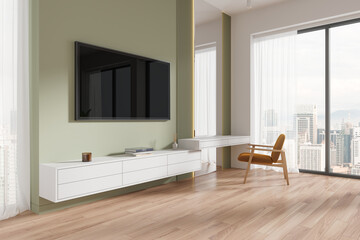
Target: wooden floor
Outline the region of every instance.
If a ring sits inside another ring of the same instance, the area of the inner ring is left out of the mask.
[[[282,174],[271,171],[257,170],[251,170],[246,186],[242,183],[245,170],[230,169],[183,181],[169,184],[150,189],[43,215],[27,214],[0,222],[0,239],[77,239],[95,239],[99,240],[110,239],[197,239],[296,239],[360,239],[360,180],[349,179],[307,174],[290,174],[290,186],[287,186]]]

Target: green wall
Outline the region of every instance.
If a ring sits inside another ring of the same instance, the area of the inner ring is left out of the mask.
[[[29,19],[30,23],[29,30],[29,53],[30,57],[29,62],[30,82],[29,86],[30,94],[30,162],[30,178],[31,184],[30,188],[31,210],[35,212],[39,212],[39,160],[38,162],[39,156],[39,91],[38,93],[39,79],[38,77],[39,73],[39,54],[38,50],[39,38],[38,40],[39,32],[39,27],[38,0],[33,0],[29,6],[30,10]]]
[[[231,17],[223,12],[222,15],[222,113],[223,117],[222,122],[222,135],[231,135]],[[223,163],[222,165],[223,169],[227,168],[231,168],[231,147],[224,147],[223,150]]]
[[[178,0],[176,5],[177,11],[177,85],[177,128],[178,138],[193,138],[194,128],[194,87],[194,0]],[[195,176],[191,173],[178,176],[177,181]]]
[[[188,12],[193,10],[193,0],[81,0],[33,0],[31,4],[31,77],[31,150],[32,210],[36,212],[58,208],[145,188],[151,185],[145,184],[125,190],[120,190],[59,204],[53,204],[46,200],[38,197],[38,171],[39,163],[50,162],[57,162],[81,158],[81,153],[85,151],[91,151],[94,157],[123,152],[125,147],[142,146],[149,146],[158,149],[169,148],[171,144],[176,131],[180,131],[178,136],[189,136],[187,129],[193,128],[189,124],[189,119],[192,115],[180,120],[183,124],[181,128],[177,127],[177,82],[186,83],[190,74],[177,74],[177,65],[186,73],[192,72],[193,64],[180,65],[180,61],[192,62],[193,58],[193,42],[190,37],[183,39],[182,48],[187,50],[178,58],[177,35],[177,22],[183,22],[193,21],[193,14]],[[170,62],[171,66],[170,86],[171,102],[170,121],[126,121],[88,122],[74,121],[74,41],[79,41]],[[181,32],[193,37],[192,28],[188,24],[181,26]],[[178,93],[190,95],[192,88],[187,85]],[[192,110],[188,104],[181,108],[181,113]],[[184,14],[177,14],[177,8],[185,10]],[[175,180],[171,178],[162,181],[162,183]]]
[[[193,16],[194,12],[194,5],[193,0],[178,0],[177,3],[177,80],[178,78],[177,85],[178,92],[177,99],[177,114],[178,118],[177,125],[178,138],[192,138],[194,130],[194,112],[193,108],[194,104],[193,102],[194,96],[193,90],[194,86],[194,20]]]

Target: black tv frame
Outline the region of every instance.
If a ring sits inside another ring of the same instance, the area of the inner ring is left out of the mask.
[[[170,63],[154,59],[141,56],[120,51],[112,49],[101,47],[86,43],[76,41],[74,42],[75,56],[75,70],[74,68],[75,76],[75,120],[78,121],[163,121],[170,120],[170,104],[171,106],[170,98],[171,100],[170,93],[170,87],[171,83],[170,78]],[[80,116],[80,70],[79,72],[80,66],[80,55],[79,50],[80,46],[84,46],[89,47],[103,51],[106,51],[111,53],[120,54],[131,57],[144,60],[151,61],[155,61],[169,66],[169,70],[168,77],[169,81],[168,88],[168,115],[163,118],[145,118],[135,117],[137,118],[129,117],[123,117],[101,118],[85,118]]]

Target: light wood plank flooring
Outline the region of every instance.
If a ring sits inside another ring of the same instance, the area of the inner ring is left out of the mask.
[[[343,240],[354,239],[360,239],[360,180],[349,179],[308,174],[290,174],[290,186],[287,186],[282,174],[271,171],[251,170],[247,184],[242,184],[245,170],[230,169],[183,181],[169,184],[60,211],[41,215],[26,213],[11,219],[0,221],[0,239],[87,239],[120,239],[124,240],[133,239],[260,239],[339,239]]]

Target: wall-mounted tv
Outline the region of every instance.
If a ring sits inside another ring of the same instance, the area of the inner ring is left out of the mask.
[[[75,120],[170,120],[170,63],[96,46],[75,41]]]

